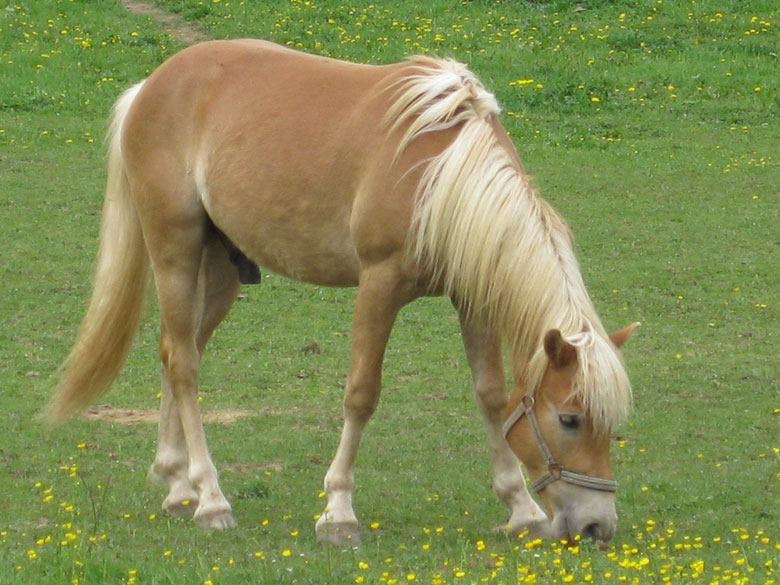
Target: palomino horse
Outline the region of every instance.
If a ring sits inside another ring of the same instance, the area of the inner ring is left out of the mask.
[[[630,409],[630,385],[618,349],[632,328],[607,336],[583,284],[567,226],[531,189],[513,145],[499,122],[497,101],[461,63],[421,57],[386,66],[367,66],[303,54],[262,41],[244,40],[198,44],[175,55],[117,101],[110,133],[108,180],[92,299],[49,410],[53,420],[75,414],[109,386],[121,368],[139,322],[147,268],[151,264],[161,310],[162,393],[158,445],[152,471],[169,484],[163,507],[175,514],[192,513],[199,526],[221,529],[235,525],[230,505],[223,494],[206,443],[197,400],[199,363],[209,336],[230,309],[242,280],[256,280],[258,265],[298,280],[321,285],[357,286],[352,335],[352,356],[343,405],[344,425],[336,453],[324,479],[328,506],[315,525],[318,538],[337,543],[358,542],[358,523],[352,507],[353,466],[363,430],[378,403],[384,350],[396,315],[403,305],[423,295],[449,295],[459,312],[464,343],[487,433],[495,491],[510,509],[509,530],[529,529],[555,537],[579,534],[606,540],[615,532],[616,516],[608,451],[609,431]],[[503,339],[512,353],[516,386],[508,406],[501,355]],[[530,496],[515,452],[523,459],[532,477],[544,476],[538,488],[551,519]]]

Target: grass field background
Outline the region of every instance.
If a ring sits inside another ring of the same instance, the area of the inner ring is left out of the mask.
[[[157,3],[216,38],[261,37],[316,53],[365,62],[391,62],[422,51],[467,62],[501,101],[505,123],[540,191],[572,225],[586,282],[606,325],[613,330],[637,319],[644,324],[625,350],[635,388],[635,411],[612,443],[621,524],[607,549],[516,540],[490,531],[506,517],[490,488],[487,455],[454,313],[443,299],[423,299],[403,310],[388,348],[383,397],[358,457],[356,505],[365,544],[358,550],[325,548],[314,540],[313,519],[322,509],[321,482],[337,443],[354,291],[305,286],[265,273],[261,286],[247,287],[209,346],[202,373],[203,410],[250,409],[253,416],[207,427],[207,436],[240,527],[225,533],[204,532],[159,512],[164,490],[145,482],[156,439],[153,425],[80,420],[52,430],[35,418],[49,396],[88,299],[104,180],[103,136],[111,104],[118,94],[184,45],[147,17],[132,14],[112,1],[30,0],[0,3],[0,299],[0,407],[5,423],[0,444],[0,584],[432,583],[780,583],[780,390],[778,356],[780,281],[780,14],[776,2],[657,1],[607,2],[397,2],[178,0]],[[158,396],[157,315],[151,293],[149,307],[127,367],[104,402],[117,408],[153,409]],[[322,353],[304,351],[314,341]]]

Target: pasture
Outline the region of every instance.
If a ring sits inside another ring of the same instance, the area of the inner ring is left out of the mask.
[[[145,474],[154,454],[156,428],[149,421],[158,397],[157,316],[152,288],[141,331],[121,377],[91,416],[52,430],[36,418],[49,397],[88,300],[105,176],[102,139],[111,105],[120,92],[185,45],[148,16],[130,13],[118,1],[44,0],[5,3],[0,14],[0,242],[3,252],[0,285],[0,405],[5,423],[0,444],[0,584],[427,583],[746,583],[767,585],[780,582],[780,369],[777,352],[780,293],[780,12],[775,2],[730,3],[656,0],[516,3],[485,0],[375,3],[328,0],[265,2],[174,0],[157,3],[213,38],[261,37],[311,52],[363,62],[392,62],[423,51],[467,62],[505,109],[502,120],[542,195],[572,224],[586,284],[609,330],[640,320],[644,324],[624,349],[634,387],[635,411],[613,438],[613,469],[620,484],[618,533],[608,546],[515,539],[490,530],[505,520],[505,511],[489,486],[489,461],[454,311],[445,299],[421,299],[402,311],[386,353],[383,397],[364,439],[356,470],[356,505],[364,541],[361,549],[336,549],[315,542],[313,520],[322,510],[322,478],[338,441],[353,291],[304,286],[265,272],[260,286],[248,286],[211,342],[203,364],[201,408],[217,419],[205,426],[224,491],[232,503],[239,527],[224,533],[198,531],[192,523],[161,514],[162,487],[147,484]]]

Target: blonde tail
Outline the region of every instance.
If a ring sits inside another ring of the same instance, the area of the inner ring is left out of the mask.
[[[109,136],[108,177],[103,209],[99,246],[91,300],[72,349],[63,366],[63,373],[55,394],[48,405],[46,416],[50,421],[60,421],[81,411],[100,394],[106,391],[121,370],[138,327],[143,306],[149,261],[135,207],[130,195],[121,149],[121,130],[126,115],[142,83],[126,91],[115,104]]]

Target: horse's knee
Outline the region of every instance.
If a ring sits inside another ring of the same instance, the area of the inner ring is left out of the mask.
[[[508,401],[506,391],[503,382],[493,381],[482,381],[476,384],[475,391],[479,405],[483,412],[487,414],[502,413],[506,407]]]
[[[374,413],[378,404],[379,394],[379,388],[370,386],[348,385],[345,395],[343,404],[345,415],[353,417],[363,421],[368,420]]]

